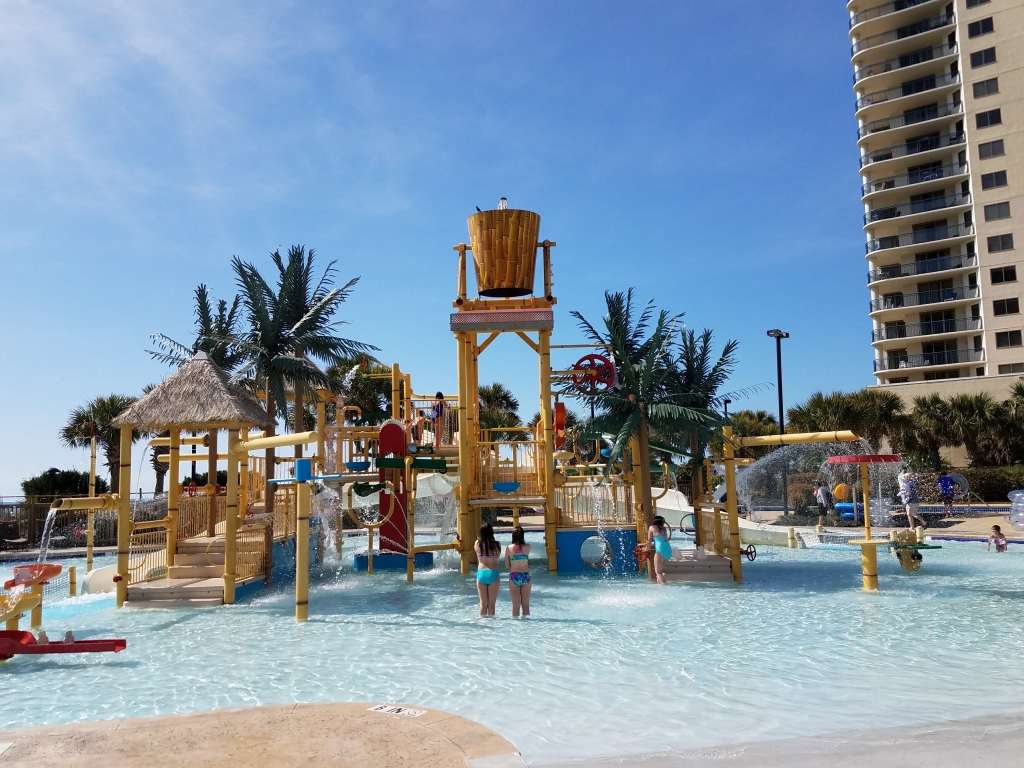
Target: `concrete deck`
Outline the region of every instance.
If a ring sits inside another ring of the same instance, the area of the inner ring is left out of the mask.
[[[794,768],[908,768],[920,766],[930,768],[962,768],[966,766],[983,766],[987,768],[1017,768],[1024,763],[1024,715],[997,716],[916,726],[847,732],[824,736],[730,745],[700,749],[642,755],[638,754],[608,759],[530,763],[545,768]]]
[[[188,714],[0,730],[0,768],[61,766],[65,768],[135,768],[144,764],[148,768],[271,766],[278,768],[333,766],[346,768],[520,768],[525,765],[513,745],[489,729],[471,721],[441,711],[418,708],[423,714],[415,717],[369,711],[372,703],[346,703],[338,704],[306,704],[228,709]]]

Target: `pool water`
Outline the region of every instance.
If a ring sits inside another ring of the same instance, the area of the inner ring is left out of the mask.
[[[1024,546],[997,556],[981,544],[955,543],[926,553],[922,571],[909,575],[883,549],[879,558],[881,593],[861,592],[858,550],[762,549],[755,563],[746,563],[744,584],[676,584],[660,587],[635,577],[556,577],[534,569],[533,618],[514,622],[504,582],[496,620],[478,619],[474,581],[442,567],[419,575],[411,587],[401,574],[355,574],[350,563],[313,584],[308,624],[296,624],[291,585],[282,585],[238,605],[208,610],[115,610],[112,596],[94,596],[50,604],[44,620],[51,636],[70,628],[79,637],[126,637],[128,650],[114,655],[15,658],[1,666],[0,727],[141,716],[261,704],[349,701],[395,702],[437,708],[477,720],[514,742],[528,761],[623,755],[1020,711],[1024,697]]]

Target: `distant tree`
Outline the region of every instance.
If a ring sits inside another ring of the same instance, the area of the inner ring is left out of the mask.
[[[778,422],[775,416],[764,410],[743,410],[730,414],[729,423],[733,428],[734,435],[740,437],[751,437],[778,434]],[[771,447],[742,447],[735,450],[736,457],[758,459],[775,449]],[[710,443],[710,451],[713,457],[719,459],[723,457],[723,439],[720,433],[712,437]]]
[[[522,426],[522,421],[518,413],[520,405],[518,399],[502,384],[498,382],[479,386],[479,429],[485,429],[496,430],[490,433],[492,441],[499,441],[520,440],[525,438],[525,434],[519,430],[497,431],[505,428]]]
[[[244,356],[229,341],[237,332],[240,319],[241,296],[235,296],[230,305],[224,300],[217,301],[217,309],[213,309],[211,297],[205,284],[200,284],[195,290],[195,338],[191,346],[180,343],[161,333],[152,333],[151,338],[160,351],[146,350],[153,358],[173,366],[180,366],[191,359],[196,352],[203,351],[220,367],[231,373]]]
[[[26,497],[54,497],[83,496],[88,495],[89,487],[89,473],[75,470],[59,470],[54,467],[38,475],[22,481],[21,486],[23,492]],[[101,477],[97,477],[95,490],[97,494],[108,493],[109,487],[106,481]]]
[[[104,397],[96,397],[85,405],[72,410],[65,425],[59,432],[60,441],[68,447],[81,448],[90,446],[90,437],[95,434],[99,448],[103,451],[104,459],[110,478],[110,487],[114,493],[119,492],[120,428],[112,425],[113,419],[136,401],[135,397],[115,394]],[[132,441],[137,441],[143,435],[137,430],[133,430]]]
[[[337,394],[342,405],[359,407],[363,418],[368,418],[375,414],[381,414],[385,419],[390,411],[391,385],[390,379],[380,378],[371,378],[369,374],[389,374],[391,369],[378,363],[371,357],[365,355],[354,358],[349,358],[329,367],[326,373],[331,382],[331,387]],[[352,424],[355,420],[355,412],[345,414],[344,420]],[[342,423],[340,416],[337,423]]]

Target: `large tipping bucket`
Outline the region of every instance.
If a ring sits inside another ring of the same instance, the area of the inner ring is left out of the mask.
[[[534,275],[540,219],[540,215],[526,210],[510,209],[482,211],[469,217],[468,224],[479,295],[487,297],[518,297],[533,293]]]

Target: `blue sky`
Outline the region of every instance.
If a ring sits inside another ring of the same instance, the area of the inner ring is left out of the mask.
[[[135,393],[169,373],[145,354],[152,331],[190,340],[193,287],[204,281],[218,298],[235,294],[228,260],[235,254],[269,267],[268,251],[302,242],[361,280],[345,311],[345,335],[378,345],[383,361],[399,361],[420,391],[455,390],[455,345],[446,325],[455,291],[455,244],[467,239],[465,219],[475,208],[495,207],[499,196],[542,215],[541,236],[555,240],[556,344],[581,341],[569,310],[600,320],[603,290],[627,288],[685,316],[685,323],[741,342],[734,388],[775,381],[774,345],[764,331],[779,326],[793,335],[784,345],[787,404],[820,390],[860,388],[872,380],[846,14],[841,3],[667,2],[324,3],[15,2],[0,7],[0,354],[4,408],[0,431],[0,494],[19,494],[19,481],[50,466],[87,468],[86,454],[60,448],[55,437],[69,409],[100,393]],[[525,416],[536,410],[537,370],[521,341],[495,342],[482,363],[482,380],[501,379],[520,396]],[[736,406],[776,408],[773,388]]]

